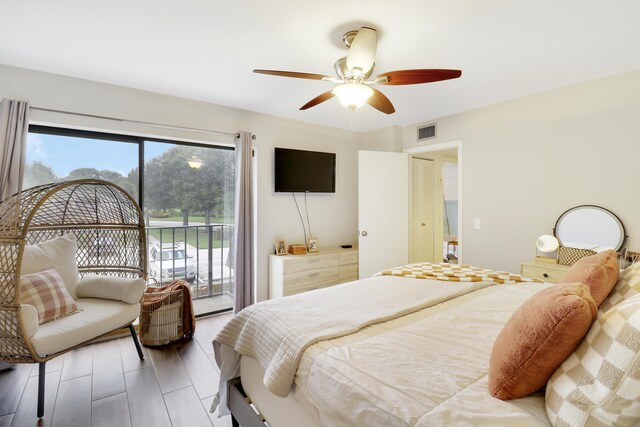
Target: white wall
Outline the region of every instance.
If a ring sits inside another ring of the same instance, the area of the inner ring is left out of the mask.
[[[257,295],[259,300],[267,299],[267,260],[276,239],[285,239],[290,242],[303,242],[301,224],[291,196],[273,194],[273,150],[275,146],[335,152],[337,164],[336,193],[332,195],[308,195],[309,214],[314,235],[318,238],[321,248],[346,243],[355,243],[357,239],[357,153],[362,137],[358,133],[304,123],[222,106],[41,72],[0,65],[0,98],[28,100],[33,106],[181,126],[216,130],[232,133],[245,130],[258,135],[255,144],[257,156]],[[189,140],[231,143],[230,136],[218,136],[195,132],[177,131],[34,111],[30,119],[38,123]]]
[[[397,152],[402,151],[403,139],[403,128],[395,126],[383,128],[361,134],[362,136],[362,140],[361,149],[369,151],[395,151]]]
[[[579,204],[595,204],[603,206],[618,214],[628,230],[630,250],[640,250],[640,198],[638,194],[638,167],[640,156],[640,71],[628,73],[518,99],[447,117],[438,120],[438,136],[432,143],[462,140],[463,184],[462,188],[464,241],[463,245],[464,263],[518,272],[520,263],[533,259],[535,240],[540,234],[550,234],[557,218],[564,210]],[[403,144],[405,148],[425,145],[416,141],[416,126],[403,128]],[[481,218],[481,230],[472,229],[472,218]]]

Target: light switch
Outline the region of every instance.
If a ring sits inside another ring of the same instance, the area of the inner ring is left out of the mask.
[[[481,222],[480,218],[474,218],[473,221],[473,228],[476,229],[480,229],[481,227]]]

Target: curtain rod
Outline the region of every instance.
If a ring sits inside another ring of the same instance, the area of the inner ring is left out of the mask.
[[[185,126],[170,125],[158,123],[134,120],[124,119],[106,116],[97,115],[82,113],[39,107],[30,106],[30,109],[35,110],[70,115],[114,121],[124,123],[138,124],[155,127],[186,131],[191,131],[237,137],[237,133],[217,131],[206,129],[185,127]]]
[[[235,137],[236,133],[217,131],[206,129],[185,127],[185,126],[170,125],[158,123],[134,120],[124,119],[106,116],[97,115],[73,112],[39,107],[30,107],[31,109],[41,111],[49,112],[93,118],[115,121],[125,123],[137,124],[168,129],[187,131],[194,131],[198,132],[231,136]]]

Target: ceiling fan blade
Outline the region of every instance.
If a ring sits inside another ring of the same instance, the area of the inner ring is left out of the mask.
[[[366,74],[373,67],[375,60],[377,45],[377,31],[368,27],[362,27],[355,36],[350,45],[347,57],[347,65],[349,69],[353,71],[357,68],[361,69],[361,74]]]
[[[380,84],[391,85],[406,85],[426,83],[458,78],[462,75],[462,70],[438,69],[415,69],[413,70],[403,70],[387,72],[376,77],[377,78],[387,77],[388,81]]]
[[[332,98],[335,96],[332,91],[328,91],[314,98],[301,107],[300,110],[305,110],[315,106]]]
[[[367,100],[367,103],[376,109],[386,114],[391,114],[395,112],[395,109],[391,102],[383,93],[373,87],[374,94]]]
[[[307,79],[320,80],[324,78],[330,76],[326,76],[318,74],[297,72],[285,71],[274,70],[270,70],[254,69],[253,72],[256,73],[270,75],[286,77]]]

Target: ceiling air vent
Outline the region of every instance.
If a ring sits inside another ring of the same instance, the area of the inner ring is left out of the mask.
[[[429,125],[418,128],[418,141],[421,141],[434,138],[436,137],[436,124],[433,124]]]

